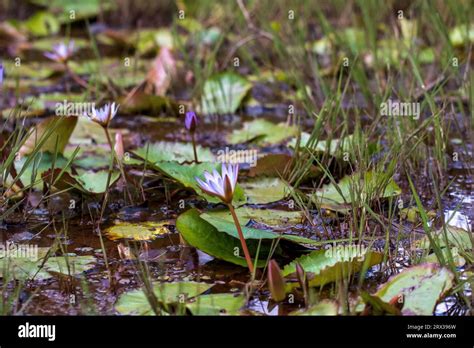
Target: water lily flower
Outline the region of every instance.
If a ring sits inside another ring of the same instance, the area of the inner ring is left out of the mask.
[[[221,174],[214,170],[212,174],[206,171],[204,173],[205,181],[197,177],[195,178],[201,190],[207,194],[218,198],[228,206],[234,221],[239,237],[246,261],[251,274],[253,275],[254,269],[252,261],[239,221],[232,203],[235,190],[237,183],[239,166],[238,164],[222,163]]]
[[[221,174],[214,170],[212,174],[206,171],[204,172],[205,182],[196,176],[196,180],[201,190],[210,195],[219,198],[223,203],[227,204],[231,204],[233,197],[238,177],[238,165],[228,164],[223,163],[222,166]]]
[[[191,133],[192,143],[193,145],[194,159],[196,163],[199,163],[198,160],[196,145],[195,136],[195,132],[198,121],[196,114],[192,111],[188,111],[186,114],[185,119],[185,128]]]
[[[4,69],[3,64],[0,63],[0,87],[3,83],[3,75]]]
[[[102,127],[107,128],[119,109],[119,105],[116,105],[115,102],[111,104],[109,103],[99,109],[92,107],[92,112],[90,115],[86,115],[90,118],[89,119],[101,125]]]
[[[59,63],[66,63],[72,56],[74,52],[74,45],[75,47],[74,41],[71,40],[67,45],[64,43],[58,43],[60,44],[53,45],[53,48],[52,52],[46,52],[45,51],[44,56],[50,59]]]
[[[186,113],[185,120],[185,126],[188,131],[192,133],[195,131],[197,124],[198,120],[196,115],[195,112],[191,111],[190,111]]]

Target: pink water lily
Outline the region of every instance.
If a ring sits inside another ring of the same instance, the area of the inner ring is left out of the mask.
[[[204,173],[205,180],[204,181],[197,177],[196,176],[196,180],[201,190],[210,195],[219,198],[223,203],[230,204],[232,201],[238,177],[238,172],[239,168],[238,165],[228,164],[223,163],[222,165],[221,174],[214,170],[212,174],[206,171]]]
[[[60,63],[64,63],[68,61],[74,53],[74,48],[75,44],[72,40],[66,45],[65,43],[61,43],[54,45],[53,44],[53,48],[52,52],[48,52],[44,53],[44,56],[52,60]]]
[[[108,127],[111,121],[115,116],[119,108],[119,105],[116,105],[115,102],[111,104],[109,103],[105,105],[101,108],[96,110],[95,105],[92,109],[92,113],[88,115],[89,119],[99,124],[104,127]]]

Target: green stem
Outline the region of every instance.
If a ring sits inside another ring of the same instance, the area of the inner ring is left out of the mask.
[[[195,163],[199,163],[197,153],[195,137],[195,133],[193,131],[191,134],[192,139],[192,143],[193,147],[194,157]]]
[[[234,208],[230,202],[228,206],[232,216],[237,229],[242,247],[249,270],[252,276],[253,276],[254,272],[254,268],[251,257],[250,256],[244,236]]]

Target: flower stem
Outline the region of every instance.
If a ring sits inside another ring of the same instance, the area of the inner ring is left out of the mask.
[[[253,275],[254,271],[254,267],[247,246],[238,218],[235,212],[235,210],[231,203],[229,203],[228,206],[232,216],[237,229],[242,247],[249,270],[252,275]]]
[[[193,132],[191,133],[193,149],[195,162],[196,164],[199,163],[197,153],[195,137],[195,133]]]

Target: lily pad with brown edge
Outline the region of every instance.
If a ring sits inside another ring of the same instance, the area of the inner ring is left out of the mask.
[[[111,240],[126,239],[140,241],[152,240],[161,235],[170,233],[170,229],[166,226],[170,224],[170,221],[149,221],[136,223],[117,221],[114,226],[109,227],[104,231],[106,236]]]
[[[31,186],[37,188],[41,188],[43,183],[42,179],[42,175],[46,172],[53,169],[61,171],[69,172],[71,168],[66,168],[69,160],[60,154],[54,155],[48,152],[37,152],[37,153],[20,157],[18,160],[15,160],[14,164],[17,174],[18,174],[22,184],[26,186]]]
[[[214,284],[203,283],[201,282],[181,281],[183,282],[161,283],[157,283],[153,284],[153,292],[158,302],[162,304],[185,303],[189,300],[209,290]],[[115,309],[119,314],[126,315],[153,315],[154,312],[143,289],[136,289],[121,294],[115,304]]]
[[[388,302],[396,296],[403,296],[404,305],[401,311],[403,315],[432,315],[437,303],[454,285],[454,276],[451,271],[434,263],[426,263],[405,269],[400,273],[392,277],[384,284],[379,289],[374,295],[382,299],[383,301]]]
[[[342,212],[347,212],[352,208],[352,204],[369,204],[372,200],[399,196],[402,191],[392,178],[387,178],[384,173],[370,171],[365,173],[361,177],[360,173],[355,173],[350,176],[346,176],[340,180],[337,184],[331,183],[324,186],[310,195],[311,200],[316,204],[327,209]]]
[[[230,134],[228,135],[227,140],[232,144],[252,142],[267,144],[277,144],[297,134],[299,129],[295,126],[290,126],[285,123],[276,124],[270,121],[263,119],[257,119],[255,120],[244,123],[243,128],[235,130]]]
[[[323,286],[330,283],[359,272],[363,269],[367,269],[382,262],[383,257],[383,253],[369,251],[359,252],[362,249],[353,248],[349,249],[344,249],[348,252],[331,252],[331,249],[325,250],[316,250],[293,261],[284,267],[283,271],[283,275],[287,280],[287,291],[300,286],[296,276],[296,264],[299,263],[306,273],[308,281],[310,286],[315,287]]]
[[[186,304],[187,309],[194,315],[204,316],[215,315],[238,315],[240,310],[246,304],[246,298],[242,294],[221,293],[217,294],[211,294],[198,296],[193,301]]]

